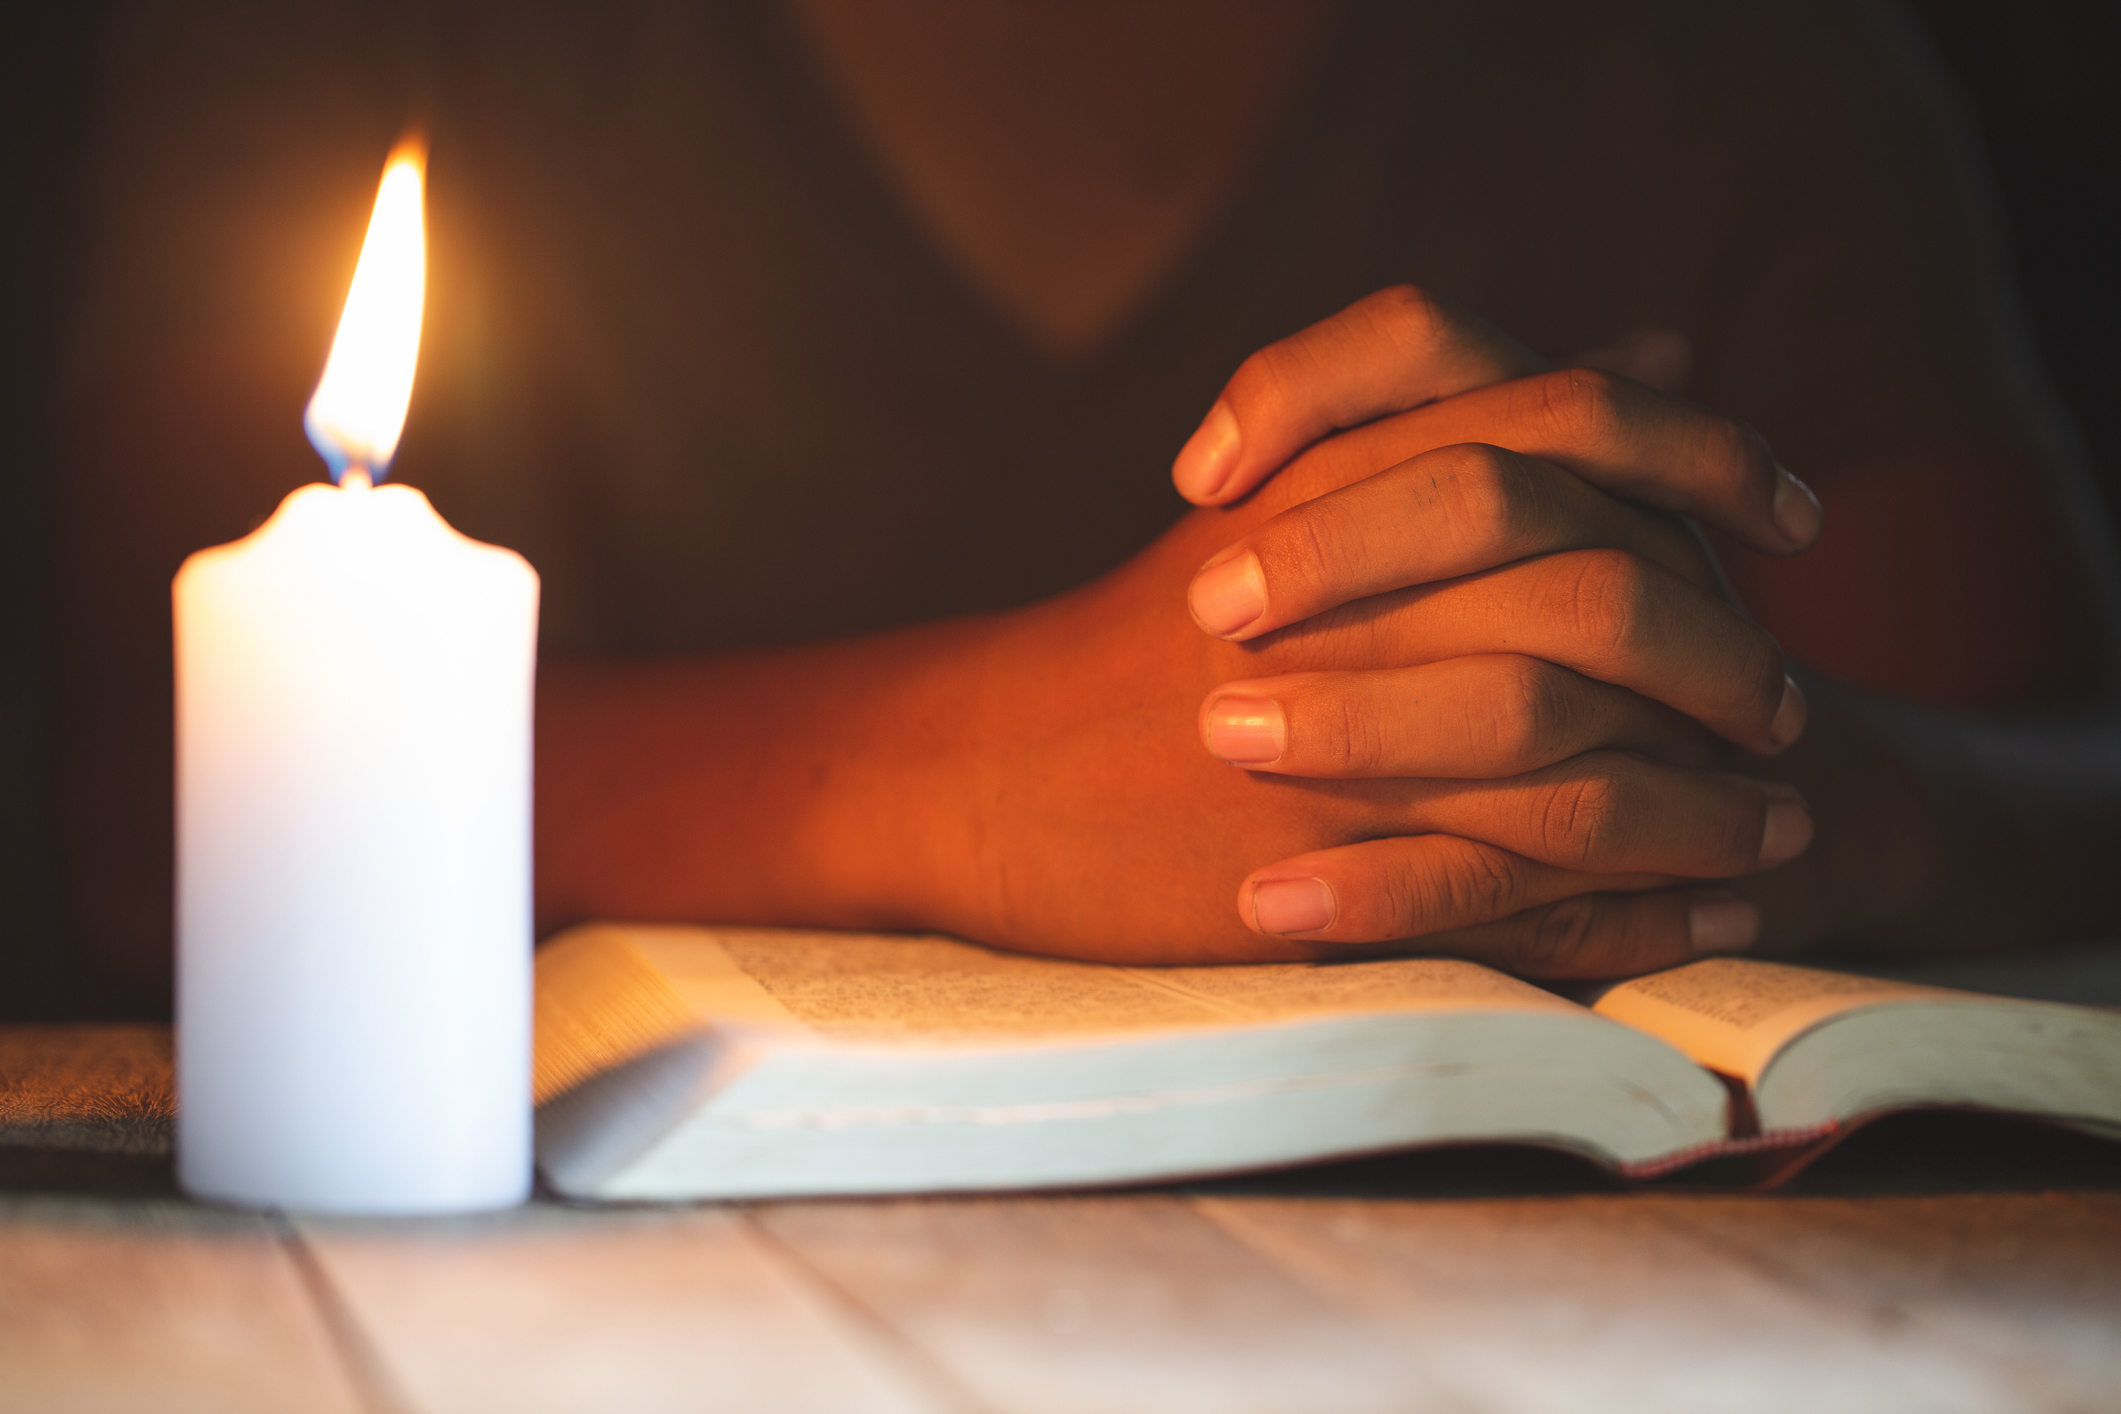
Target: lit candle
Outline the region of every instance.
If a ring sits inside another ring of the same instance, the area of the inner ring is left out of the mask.
[[[343,318],[304,424],[339,484],[299,488],[249,537],[190,556],[173,584],[177,668],[179,1177],[192,1194],[239,1204],[340,1212],[445,1212],[508,1206],[526,1197],[530,1173],[530,733],[538,577],[518,555],[458,535],[415,488],[377,485],[394,451],[409,399],[425,285],[421,157],[401,149],[387,167]]]

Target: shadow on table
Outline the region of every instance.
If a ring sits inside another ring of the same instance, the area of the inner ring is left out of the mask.
[[[9,1145],[0,1147],[0,1193],[105,1197],[178,1197],[172,1154],[105,1152]]]
[[[2121,1144],[2022,1119],[1957,1111],[1931,1111],[1888,1116],[1863,1128],[1778,1190],[1787,1193],[1843,1196],[2096,1189],[2121,1190]],[[1562,1152],[1521,1146],[1473,1145],[1393,1153],[1187,1184],[1191,1193],[1347,1197],[1438,1198],[1546,1196],[1627,1191],[1630,1186],[1594,1163]],[[115,1151],[23,1143],[0,1143],[0,1193],[116,1197],[177,1196],[172,1153]],[[1648,1191],[1744,1191],[1745,1175],[1706,1164],[1650,1186]]]
[[[1979,1192],[2036,1192],[2051,1189],[2121,1189],[2121,1144],[2023,1119],[1958,1111],[1928,1111],[1887,1116],[1864,1127],[1784,1185],[1779,1192],[1842,1196]],[[1627,1191],[1632,1186],[1590,1161],[1563,1152],[1518,1146],[1477,1145],[1395,1153],[1189,1184],[1196,1193],[1337,1197],[1450,1198],[1540,1196]],[[1744,1191],[1744,1175],[1705,1164],[1649,1186],[1649,1191]]]

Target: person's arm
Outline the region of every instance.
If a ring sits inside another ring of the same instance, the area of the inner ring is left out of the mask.
[[[1743,755],[1784,747],[1802,726],[1773,643],[1725,605],[1712,566],[1678,526],[1594,490],[1587,478],[1621,478],[1685,503],[1763,544],[1788,544],[1772,517],[1778,473],[1758,440],[1707,414],[1611,379],[1559,372],[1482,388],[1317,444],[1244,505],[1193,514],[1117,572],[1034,608],[810,648],[663,666],[611,664],[547,674],[540,724],[540,900],[546,927],[593,915],[943,928],[983,942],[1066,955],[1164,962],[1311,957],[1377,944],[1454,952],[1545,975],[1617,975],[1750,941],[1700,921],[1731,906],[1685,881],[1745,874],[1789,857],[1810,833],[1794,793],[1744,774]],[[1419,681],[1427,774],[1396,758],[1326,780],[1227,765],[1198,749],[1197,709],[1214,685],[1239,678],[1334,684]],[[1290,624],[1202,636],[1188,612],[1188,583],[1209,553],[1235,548],[1286,567],[1280,528],[1311,514],[1362,524],[1379,496],[1421,519],[1431,555],[1386,569],[1396,590]],[[1257,866],[1321,851],[1334,857],[1303,879],[1332,889],[1329,916],[1305,922]],[[1554,413],[1578,408],[1560,442]]]

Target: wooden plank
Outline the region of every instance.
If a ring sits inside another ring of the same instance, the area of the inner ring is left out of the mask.
[[[1662,1195],[1600,1195],[1557,1200],[1432,1202],[1226,1197],[1196,1199],[1200,1211],[1330,1299],[1362,1314],[1464,1395],[1510,1411],[1733,1411],[2014,1411],[2100,1407],[2072,1400],[2070,1384],[2029,1380],[2022,1362],[1957,1345],[1951,1328],[1932,1329],[1919,1319],[1878,1322],[1872,1309],[1831,1283],[1797,1286],[1731,1250],[1722,1234],[1673,1217],[1690,1200]],[[1804,1208],[1745,1199],[1761,1227],[1787,1235],[1807,1222]],[[1860,1261],[1840,1259],[1844,1283],[1861,1284]]]
[[[120,1203],[48,1198],[0,1198],[0,1414],[251,1414],[355,1414],[364,1407],[285,1248],[268,1219],[170,1201]]]
[[[410,1221],[294,1220],[301,1239],[363,1335],[402,1402],[423,1414],[531,1414],[585,1411],[829,1411],[833,1414],[907,1414],[934,1408],[913,1373],[810,1296],[724,1209],[583,1211],[539,1203],[518,1211],[474,1218]]]
[[[1872,1330],[1914,1329],[1966,1356],[1978,1353],[2010,1376],[2031,1407],[2095,1408],[2121,1392],[2121,1229],[2064,1201],[2036,1194],[1997,1193],[1881,1199],[1707,1198],[1665,1206],[1668,1220],[1797,1290],[1815,1294],[1855,1314]]]
[[[796,1203],[758,1206],[755,1220],[827,1282],[910,1341],[962,1388],[973,1407],[1001,1414],[1099,1414],[1273,1411],[1416,1411],[1467,1407],[1436,1392],[1416,1364],[1169,1196],[1117,1195]]]

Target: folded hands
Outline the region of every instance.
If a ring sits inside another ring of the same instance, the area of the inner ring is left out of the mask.
[[[1211,754],[1248,772],[1375,782],[1384,813],[1375,836],[1302,853],[1250,871],[1237,892],[1240,917],[1261,934],[1342,944],[1413,938],[1543,972],[1619,970],[1750,945],[1760,922],[1752,905],[1697,883],[1769,870],[1806,850],[1814,830],[1805,801],[1758,770],[1803,733],[1807,709],[1773,639],[1745,617],[1688,516],[1768,553],[1796,554],[1818,538],[1819,504],[1752,430],[1602,368],[1553,369],[1475,320],[1410,289],[1386,290],[1246,361],[1177,460],[1173,480],[1200,506],[1262,501],[1271,512],[1210,557],[1190,582],[1187,604],[1200,631],[1245,648],[1259,672],[1217,686],[1200,706],[1200,741]],[[1655,378],[1675,361],[1673,335],[1590,356]]]

